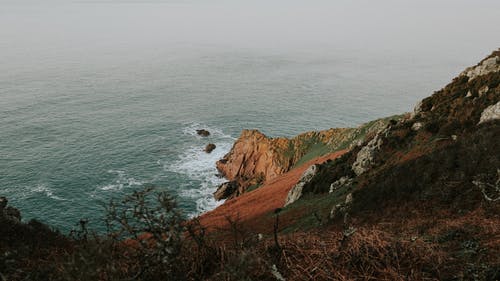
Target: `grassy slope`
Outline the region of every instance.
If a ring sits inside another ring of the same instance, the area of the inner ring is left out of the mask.
[[[315,158],[337,151],[348,149],[352,146],[359,141],[362,142],[365,140],[366,136],[372,134],[380,129],[390,122],[390,120],[399,120],[405,115],[396,115],[374,120],[369,122],[361,125],[357,128],[351,129],[345,132],[346,138],[345,140],[341,142],[325,143],[318,140],[309,140],[309,143],[303,151],[305,151],[303,155],[294,165],[294,167],[300,166],[307,162],[312,160]]]

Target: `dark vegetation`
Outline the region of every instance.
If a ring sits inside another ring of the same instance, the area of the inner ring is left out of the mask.
[[[444,209],[429,213],[414,206],[393,205],[383,208],[391,210],[383,215],[372,212],[366,215],[356,215],[356,219],[367,220],[350,222],[350,231],[346,231],[345,226],[334,219],[311,222],[316,225],[307,231],[303,226],[292,231],[285,229],[287,213],[283,211],[274,213],[273,219],[280,218],[278,227],[263,234],[252,232],[251,227],[237,220],[228,218],[230,228],[209,232],[195,220],[184,221],[172,198],[163,193],[155,194],[151,188],[133,194],[118,202],[109,204],[107,220],[110,230],[104,235],[98,235],[86,228],[86,221],[81,221],[69,237],[64,236],[38,222],[21,223],[2,216],[0,243],[0,272],[2,280],[497,280],[500,273],[499,263],[498,206],[481,202],[481,196],[477,196],[477,203],[483,207],[457,212]],[[414,210],[411,217],[405,207]]]
[[[439,268],[447,262],[446,255],[433,245],[421,240],[398,239],[387,232],[371,228],[363,228],[348,236],[340,231],[321,231],[299,232],[287,235],[279,235],[276,228],[273,236],[254,233],[236,220],[230,220],[230,228],[209,233],[195,220],[189,222],[182,220],[171,197],[163,193],[154,194],[151,189],[135,192],[120,202],[113,202],[109,205],[107,220],[110,229],[106,235],[97,235],[86,228],[86,221],[81,221],[70,237],[65,237],[39,223],[22,223],[6,219],[2,221],[0,270],[2,280],[307,280],[347,280],[364,279],[407,280],[439,280],[443,275]],[[156,195],[156,203],[150,200]],[[468,247],[477,247],[473,243]],[[8,232],[6,226],[11,226]]]

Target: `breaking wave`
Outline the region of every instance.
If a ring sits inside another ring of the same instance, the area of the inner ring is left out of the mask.
[[[108,173],[115,174],[116,174],[116,179],[113,183],[98,187],[98,189],[105,191],[118,191],[123,189],[126,188],[134,186],[140,186],[144,184],[144,183],[131,177],[128,177],[124,171],[118,170],[108,170]]]
[[[213,198],[213,194],[219,185],[227,181],[219,176],[215,165],[216,161],[222,158],[230,149],[235,139],[229,135],[225,134],[222,130],[197,123],[191,123],[183,129],[183,134],[192,137],[193,141],[189,147],[185,148],[178,158],[171,163],[164,166],[166,170],[180,174],[185,176],[196,184],[186,185],[180,192],[180,196],[187,198],[196,202],[196,211],[190,213],[191,217],[197,215],[203,212],[211,210],[223,203],[223,201],[217,201]],[[202,137],[197,134],[196,129],[207,129],[210,133],[210,137]],[[217,147],[210,153],[205,153],[204,146],[209,143],[214,143]]]

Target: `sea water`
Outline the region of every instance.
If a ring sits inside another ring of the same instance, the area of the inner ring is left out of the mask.
[[[466,66],[473,64],[497,47],[499,30],[498,3],[484,0],[483,6],[454,1],[459,11],[446,17],[447,6],[424,1],[422,5],[407,1],[381,1],[376,7],[366,1],[178,1],[5,1],[0,1],[0,195],[8,197],[11,204],[22,210],[24,220],[35,218],[67,232],[82,218],[88,218],[96,229],[102,228],[103,206],[112,198],[119,198],[149,184],[175,195],[182,210],[191,217],[220,205],[211,195],[224,180],[216,176],[215,162],[228,152],[242,129],[256,128],[271,136],[292,136],[304,131],[355,126],[373,119],[409,111],[417,101],[443,86]],[[467,41],[454,33],[465,13],[474,19],[461,32],[468,32]],[[207,143],[215,143],[217,147],[211,154],[202,151]],[[196,129],[205,129],[211,132],[209,138],[196,135]],[[437,25],[431,22],[443,17],[447,19]]]

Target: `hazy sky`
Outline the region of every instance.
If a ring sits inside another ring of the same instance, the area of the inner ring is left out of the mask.
[[[297,1],[293,0],[206,0],[176,1],[162,0],[134,1],[116,0],[46,1],[0,0],[0,48],[2,61],[11,56],[23,56],[39,52],[48,54],[52,51],[75,53],[82,50],[93,51],[167,48],[175,46],[208,46],[224,48],[243,48],[291,51],[350,49],[368,51],[405,51],[411,50],[451,52],[460,55],[473,55],[480,58],[500,45],[500,0],[330,0],[326,1],[308,0]]]

